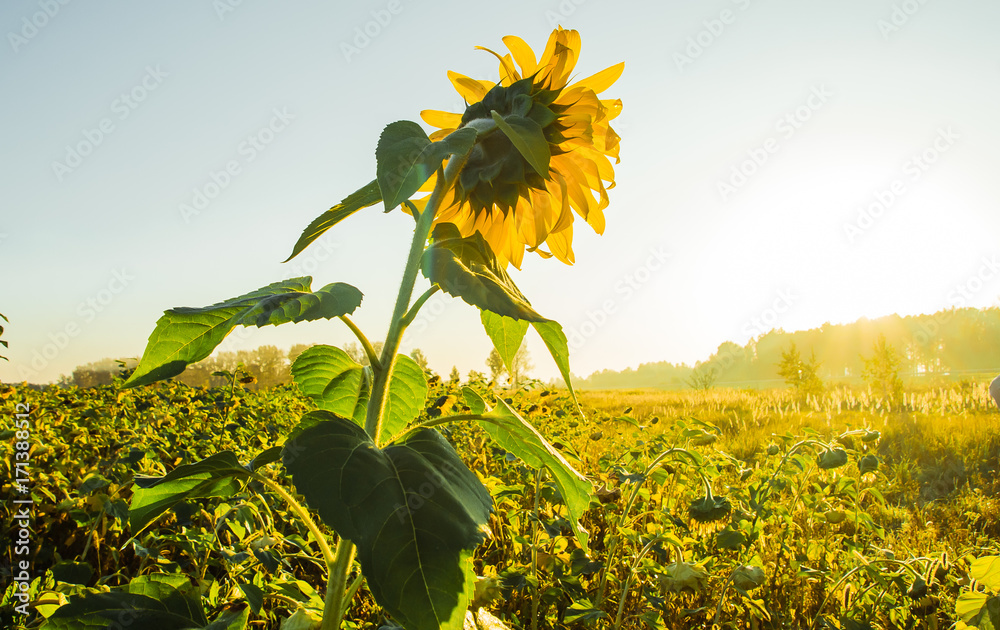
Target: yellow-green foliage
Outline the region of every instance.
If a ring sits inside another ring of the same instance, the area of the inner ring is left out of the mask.
[[[589,532],[589,556],[579,547],[554,484],[495,445],[479,427],[468,424],[443,425],[443,431],[495,498],[491,538],[475,552],[474,566],[480,580],[475,601],[512,627],[530,627],[534,614],[550,627],[693,628],[809,627],[816,620],[838,627],[907,627],[935,622],[947,628],[973,558],[1000,552],[1000,502],[997,498],[1000,419],[982,383],[908,392],[895,408],[867,390],[836,389],[800,400],[790,390],[669,392],[645,390],[582,393],[583,420],[565,390],[500,393],[595,483],[596,495],[583,521]],[[134,474],[158,475],[226,449],[255,454],[279,443],[310,404],[292,386],[256,392],[239,385],[209,390],[163,383],[131,391],[114,388],[33,390],[8,387],[1,392],[3,413],[11,417],[18,402],[32,406],[33,602],[44,615],[80,589],[106,589],[151,573],[184,573],[199,582],[207,611],[252,603],[251,627],[276,628],[293,613],[315,616],[322,608],[326,574],[307,531],[274,494],[253,486],[226,500],[191,500],[141,532],[130,532],[127,512]],[[454,384],[434,381],[423,418],[438,418],[469,412]],[[386,622],[369,596],[355,598],[347,617],[351,628]],[[14,437],[5,436],[0,474],[10,480]],[[8,590],[0,625],[18,627]],[[278,462],[263,469],[268,476],[290,487]],[[71,577],[81,566],[94,571],[83,579]],[[929,585],[927,595],[920,596],[917,574]],[[12,532],[10,505],[2,526]],[[35,613],[27,622],[36,627],[43,619]],[[482,383],[472,385],[489,398],[491,394]]]

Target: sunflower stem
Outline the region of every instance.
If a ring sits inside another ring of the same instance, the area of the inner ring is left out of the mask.
[[[355,335],[361,344],[364,351],[369,360],[370,365],[375,372],[379,371],[381,367],[378,356],[369,340],[351,319],[348,316],[344,315],[339,317]]]
[[[343,618],[354,592],[347,596],[347,578],[354,559],[356,548],[352,541],[341,538],[338,544],[334,562],[330,565],[327,589],[324,604],[324,612],[320,630],[340,630]]]
[[[420,265],[420,260],[436,214],[444,200],[447,192],[453,185],[468,158],[468,154],[452,157],[444,169],[439,169],[436,185],[424,210],[417,219],[416,225],[396,302],[380,360],[381,369],[374,374],[372,392],[367,411],[365,429],[377,446],[381,446],[380,440],[381,426],[385,408],[388,387],[394,368],[395,359],[408,321],[406,317]]]

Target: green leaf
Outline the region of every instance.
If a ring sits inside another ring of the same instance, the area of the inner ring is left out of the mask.
[[[481,320],[486,331],[508,371],[512,369],[513,359],[520,347],[528,327],[528,322],[498,315],[488,310],[481,310]]]
[[[457,227],[449,222],[436,225],[432,234],[433,243],[425,251],[422,258],[421,269],[424,276],[454,297],[459,297],[469,304],[505,317],[533,322],[547,321],[534,310],[499,263],[480,233],[476,232],[472,236],[462,237]]]
[[[248,466],[249,470],[255,471],[262,467],[280,460],[281,458],[281,446],[272,446],[255,456],[250,462]]]
[[[244,594],[250,607],[254,613],[259,615],[263,604],[264,592],[261,588],[251,583],[237,582],[237,585]]]
[[[201,601],[200,591],[186,576],[170,574],[152,574],[132,578],[125,587],[105,593],[86,593],[72,596],[67,604],[58,608],[41,627],[46,629],[63,630],[135,626],[148,630],[180,630],[218,628],[217,622],[209,625]],[[245,627],[246,615],[242,625],[226,624],[225,628],[232,630]]]
[[[363,366],[357,363],[342,349],[325,345],[316,345],[302,352],[296,359],[291,369],[293,380],[302,392],[310,398],[319,408],[341,416],[356,419],[360,416],[362,427],[370,393],[368,388]]]
[[[1000,597],[971,591],[966,591],[959,595],[956,602],[956,614],[965,623],[981,630],[995,630],[1000,629]]]
[[[740,532],[727,527],[727,528],[719,533],[716,540],[716,546],[721,549],[738,549],[747,542],[745,536]]]
[[[542,128],[534,119],[513,115],[504,118],[495,111],[491,111],[492,117],[498,127],[508,138],[533,169],[544,179],[548,179],[549,165],[551,153]]]
[[[388,388],[386,406],[383,417],[378,443],[383,444],[402,430],[419,415],[424,406],[428,390],[426,378],[423,369],[409,356],[397,354]]]
[[[441,165],[442,161],[450,155],[469,153],[478,134],[471,126],[459,129],[437,142],[431,142],[419,124],[408,121],[397,121],[386,126],[381,135],[376,149],[377,179],[384,201],[385,211],[390,211],[413,195]]]
[[[996,592],[1000,590],[1000,556],[984,556],[972,561],[970,568],[970,576],[992,591]]]
[[[462,391],[467,407],[468,405],[472,414],[483,414],[488,408],[487,404],[481,396],[472,389],[468,387],[463,387]]]
[[[163,513],[182,501],[190,499],[212,497],[228,497],[239,492],[242,487],[242,480],[250,474],[249,470],[243,467],[232,451],[222,451],[196,463],[179,466],[163,477],[136,477],[129,514],[132,535],[136,535]]]
[[[247,627],[250,610],[248,607],[240,611],[234,611],[224,612],[205,628],[205,630],[243,630]]]
[[[71,584],[86,585],[90,580],[93,575],[94,571],[93,567],[87,562],[81,562],[63,561],[55,564],[50,568],[53,578],[57,581]]]
[[[551,320],[545,320],[531,323],[543,341],[557,365],[580,416],[584,416],[576,396],[572,383],[569,362],[569,351],[568,342],[560,324]]]
[[[331,227],[362,209],[374,205],[382,200],[381,193],[376,179],[350,195],[312,221],[303,232],[294,246],[291,255],[283,262],[287,262],[296,256]]]
[[[183,372],[186,366],[206,358],[237,325],[258,327],[333,318],[351,313],[361,304],[362,293],[353,286],[341,283],[330,284],[314,292],[310,292],[311,276],[277,282],[247,294],[211,306],[200,308],[176,308],[166,311],[158,321],[150,337],[139,365],[123,387],[135,387],[175,376]]]
[[[366,581],[374,598],[401,625],[410,630],[460,629],[474,589],[470,550],[482,541],[493,501],[477,477],[463,463],[449,443],[436,431],[420,428],[386,449],[378,449],[363,429],[341,417],[305,428],[286,448],[284,462],[298,492],[339,535],[354,542]]]
[[[582,548],[587,549],[588,534],[579,521],[585,511],[589,508],[593,487],[591,482],[574,468],[533,426],[502,400],[498,399],[496,407],[479,415],[486,417],[479,421],[485,430],[500,446],[523,460],[527,465],[537,469],[544,467],[550,472],[568,509],[568,519]],[[484,400],[468,387],[462,390],[467,398],[479,398],[479,404],[485,409],[489,409]]]

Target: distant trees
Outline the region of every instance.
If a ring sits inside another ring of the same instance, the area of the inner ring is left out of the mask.
[[[5,348],[9,348],[7,340],[0,339],[0,344]],[[2,313],[0,313],[0,319],[3,319],[4,322],[10,322]],[[0,335],[2,335],[4,328],[1,324],[0,327]],[[0,359],[9,360],[6,356],[0,355]]]
[[[804,360],[796,346],[795,342],[792,342],[788,351],[783,351],[781,360],[778,364],[778,372],[788,385],[795,389],[797,393],[803,396],[820,394],[823,390],[823,383],[818,374],[820,364],[817,360],[813,350],[809,360]]]
[[[498,381],[499,377],[505,372],[506,368],[501,357],[494,347],[490,352],[486,360],[486,364],[490,372],[491,379],[495,382]]]
[[[873,352],[872,356],[868,358],[862,357],[864,365],[862,376],[866,383],[881,394],[884,400],[895,401],[901,398],[903,385],[899,375],[900,368],[902,364],[900,357],[893,346],[888,343],[885,336],[880,334],[872,348]]]
[[[252,350],[241,350],[233,352],[220,352],[201,361],[188,366],[176,379],[188,385],[198,387],[225,386],[226,378],[215,376],[214,372],[228,372],[233,375],[239,367],[246,374],[254,377],[255,382],[247,385],[249,389],[265,389],[291,382],[291,364],[312,344],[295,344],[286,352],[272,345],[265,345]],[[65,386],[91,387],[110,384],[119,371],[118,363],[111,358],[77,367],[70,376],[61,377],[58,384]],[[349,343],[342,348],[355,361],[366,366],[370,364],[367,354],[357,343]],[[424,370],[428,370],[427,360],[422,351],[416,349],[410,355]],[[381,352],[383,343],[372,344],[377,354]],[[134,368],[137,362],[132,358],[127,368]]]
[[[718,376],[718,370],[710,365],[706,364],[698,367],[692,370],[691,374],[686,381],[691,388],[698,390],[708,390],[713,386]]]
[[[357,342],[351,342],[343,346],[344,351],[356,362],[364,366],[370,366],[370,361],[368,356],[362,347]],[[376,356],[380,356],[384,345],[383,341],[372,343],[372,347]]]
[[[452,384],[456,384],[460,382],[461,376],[457,366],[453,366],[449,376],[449,380]]]
[[[817,363],[816,376],[826,384],[839,383],[857,384],[863,382],[865,359],[881,334],[893,349],[899,362],[898,377],[903,382],[929,383],[945,379],[977,378],[1000,372],[1000,308],[991,307],[986,309],[966,308],[947,309],[931,314],[908,316],[893,315],[871,320],[864,318],[845,324],[826,323],[814,329],[791,332],[772,330],[741,345],[726,341],[706,360],[692,367],[665,362],[643,363],[634,369],[597,371],[586,378],[574,378],[574,387],[594,389],[652,387],[670,389],[689,387],[771,387],[784,381],[780,371],[784,353],[794,341],[805,363],[814,356]],[[709,372],[714,373],[715,381],[707,380]],[[886,391],[894,389],[890,382]]]
[[[486,361],[487,367],[489,368],[492,380],[495,382],[506,372],[509,379],[509,386],[516,389],[527,377],[529,373],[534,367],[530,357],[530,353],[525,345],[522,344],[514,356],[509,367],[505,365],[502,359],[496,349],[492,349]]]
[[[420,368],[426,372],[430,371],[429,370],[428,361],[426,357],[422,351],[418,347],[411,352],[409,356],[417,363]]]

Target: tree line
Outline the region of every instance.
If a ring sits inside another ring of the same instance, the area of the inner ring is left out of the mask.
[[[943,310],[929,315],[906,316],[892,315],[876,319],[863,318],[848,324],[824,324],[818,328],[793,332],[776,329],[750,340],[743,346],[727,340],[707,359],[692,366],[664,361],[644,364],[621,371],[603,370],[584,378],[574,378],[574,385],[581,388],[601,389],[650,387],[670,389],[703,388],[712,386],[735,387],[777,387],[787,383],[787,374],[782,373],[783,354],[792,348],[815,363],[815,377],[824,383],[863,384],[871,367],[866,363],[875,353],[891,351],[898,364],[895,369],[901,381],[930,383],[1000,372],[1000,308],[992,307],[983,309],[967,308]]]

